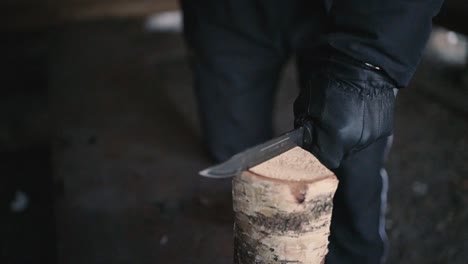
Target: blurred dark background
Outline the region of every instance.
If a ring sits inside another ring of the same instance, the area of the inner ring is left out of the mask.
[[[177,2],[172,0],[1,0],[0,8],[0,264],[35,263],[187,263],[216,264],[231,263],[232,256],[230,188],[227,182],[214,183],[200,179],[196,172],[211,164],[203,151],[186,52],[181,34],[181,20]],[[468,2],[464,0],[447,0],[439,16],[421,66],[410,86],[399,94],[394,145],[388,164],[391,182],[388,213],[388,230],[392,244],[389,263],[468,263],[468,69],[467,64]],[[275,127],[278,134],[292,128],[292,103],[297,93],[295,70],[290,63],[283,74],[275,111]]]

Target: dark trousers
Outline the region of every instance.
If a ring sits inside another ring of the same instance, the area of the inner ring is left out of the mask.
[[[216,160],[221,161],[246,148],[272,138],[272,112],[275,91],[282,67],[293,53],[296,57],[300,86],[305,86],[315,58],[323,47],[331,47],[364,62],[379,66],[400,86],[406,86],[417,66],[423,49],[431,30],[431,19],[439,9],[442,1],[374,0],[341,0],[329,1],[307,0],[182,0],[185,34],[193,66],[196,92],[206,146]],[[340,181],[335,197],[329,249],[326,263],[381,263],[385,252],[385,235],[382,215],[386,192],[386,174],[382,167],[387,138],[346,159],[335,172]]]

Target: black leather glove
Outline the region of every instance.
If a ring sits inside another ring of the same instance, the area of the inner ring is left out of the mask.
[[[312,153],[326,166],[331,169],[337,168],[346,156],[365,148],[377,140],[391,135],[393,128],[395,97],[394,91],[395,85],[380,69],[369,64],[359,62],[345,55],[335,55],[323,60],[309,78],[306,87],[302,88],[300,93],[294,104],[295,123],[296,127],[309,123],[311,127],[312,141],[304,142],[304,148]]]

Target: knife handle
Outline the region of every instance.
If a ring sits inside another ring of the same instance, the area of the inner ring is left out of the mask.
[[[312,145],[314,141],[314,129],[313,122],[310,118],[304,117],[300,118],[297,118],[294,123],[296,129],[297,128],[302,128],[303,132],[302,137],[301,144],[300,146],[304,149],[311,149]]]
[[[303,146],[301,146],[305,149],[311,149],[314,139],[314,131],[313,122],[309,120],[307,121],[305,121],[302,125],[304,129],[303,130]]]

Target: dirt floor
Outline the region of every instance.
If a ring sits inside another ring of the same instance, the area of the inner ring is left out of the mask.
[[[232,263],[232,218],[229,181],[215,182],[200,179],[196,172],[210,164],[201,144],[196,105],[191,85],[192,79],[180,33],[152,33],[145,31],[141,21],[102,21],[56,28],[44,34],[14,36],[0,51],[6,59],[1,64],[3,69],[1,106],[0,145],[2,155],[0,169],[0,263],[52,263],[55,255],[58,263],[106,263],[217,264]],[[391,241],[389,264],[468,263],[468,114],[465,103],[468,98],[468,85],[455,77],[457,70],[442,70],[426,62],[410,87],[399,93],[394,144],[388,163],[391,184],[388,212],[388,230]],[[292,103],[297,92],[295,71],[291,64],[285,69],[278,95],[274,119],[277,135],[292,128]],[[28,198],[27,206],[18,210],[11,208],[12,202],[20,200],[23,194]]]

